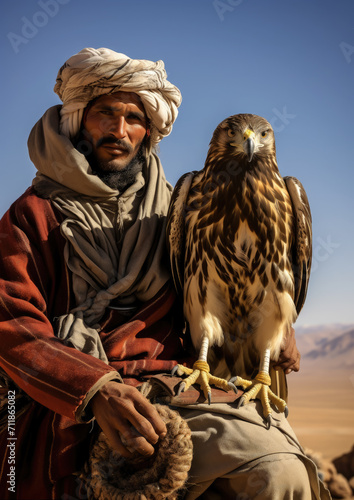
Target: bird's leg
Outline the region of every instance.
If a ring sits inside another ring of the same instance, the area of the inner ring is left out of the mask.
[[[239,407],[247,403],[252,399],[258,397],[262,404],[263,410],[263,414],[266,420],[268,429],[270,427],[272,410],[270,404],[271,402],[277,407],[279,411],[284,412],[286,417],[288,416],[288,409],[285,401],[273,393],[270,388],[271,382],[271,378],[269,374],[270,358],[270,349],[266,348],[263,352],[260,359],[259,372],[253,380],[246,380],[239,377],[234,378],[236,385],[240,385],[247,390],[239,401],[238,406]]]
[[[178,364],[172,371],[172,375],[178,374],[180,377],[184,374],[190,375],[181,384],[178,393],[179,394],[189,389],[190,386],[196,383],[200,384],[203,391],[203,393],[209,404],[211,403],[211,389],[209,384],[211,383],[218,387],[227,391],[231,389],[237,393],[237,389],[234,384],[223,379],[210,374],[210,368],[207,360],[209,345],[209,339],[207,335],[204,335],[202,339],[198,360],[193,365],[193,369],[188,368]]]

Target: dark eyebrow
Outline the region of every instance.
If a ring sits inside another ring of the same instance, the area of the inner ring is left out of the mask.
[[[100,103],[98,102],[97,104],[93,104],[92,108],[93,107],[102,109],[105,111],[119,111],[119,106],[118,108],[116,104],[106,104]],[[145,114],[141,111],[139,110],[135,110],[137,111],[129,111],[129,113],[133,113],[133,114],[141,116],[143,118],[145,118]]]
[[[141,118],[142,119],[146,119],[145,114],[142,112],[138,110],[136,111],[130,111],[129,113],[137,116]]]
[[[119,111],[119,109],[115,104],[109,105],[101,103],[97,102],[99,103],[93,104],[93,106],[92,107],[100,109],[106,111]],[[134,111],[129,111],[129,114],[133,114],[139,117],[143,120],[146,119],[145,115],[142,111],[138,110]]]
[[[114,111],[119,109],[114,105],[109,105],[98,102],[99,103],[93,104],[93,106],[91,107],[97,108],[108,111]]]

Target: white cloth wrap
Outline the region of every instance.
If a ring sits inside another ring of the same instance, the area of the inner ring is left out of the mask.
[[[151,147],[155,146],[165,136],[169,135],[178,113],[178,108],[181,103],[181,95],[179,89],[168,81],[163,61],[154,62],[146,60],[131,59],[125,55],[106,48],[95,49],[91,48],[85,48],[77,54],[68,59],[59,71],[54,89],[62,101],[60,132],[70,138],[75,137],[79,131],[85,107],[92,100],[99,96],[120,91],[134,92],[139,95],[151,124]]]

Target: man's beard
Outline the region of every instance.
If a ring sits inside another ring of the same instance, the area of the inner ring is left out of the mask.
[[[121,192],[125,191],[130,186],[134,183],[138,173],[142,171],[146,162],[145,151],[145,144],[143,140],[136,155],[125,167],[120,170],[109,170],[108,162],[99,162],[93,153],[85,154],[84,148],[80,148],[80,144],[88,144],[80,141],[80,138],[76,144],[77,149],[83,154],[84,154],[91,167],[93,174],[97,175],[106,185]],[[109,143],[114,141],[105,141]],[[117,140],[118,144],[121,141]]]
[[[94,174],[98,176],[106,185],[121,192],[125,191],[130,186],[134,183],[138,173],[142,171],[146,161],[144,153],[145,148],[143,144],[141,144],[136,156],[122,169],[118,171],[109,171],[105,168],[106,162],[100,162],[92,156],[87,158]]]

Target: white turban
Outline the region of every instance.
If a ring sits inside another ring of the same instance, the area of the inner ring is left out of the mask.
[[[106,48],[95,49],[91,48],[85,48],[77,54],[68,59],[59,71],[54,89],[62,101],[60,132],[71,139],[79,133],[84,110],[88,103],[93,99],[101,95],[122,91],[134,92],[140,97],[151,125],[151,146],[155,146],[162,138],[170,133],[178,112],[177,108],[181,103],[181,94],[178,88],[168,81],[163,61],[154,62],[146,60],[131,59],[125,55]]]

